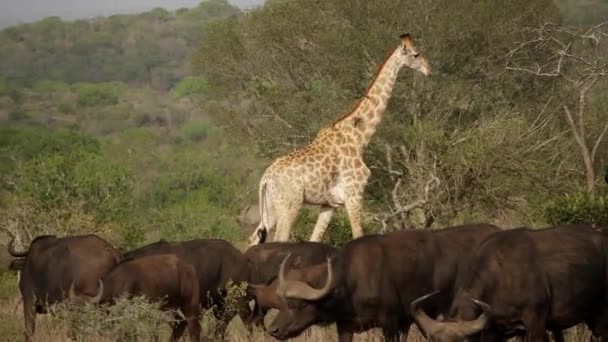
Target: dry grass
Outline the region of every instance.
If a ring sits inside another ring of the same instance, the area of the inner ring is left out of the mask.
[[[161,315],[157,312],[151,312],[154,306],[146,305],[140,301],[126,303],[121,307],[111,310],[109,315],[91,307],[85,308],[70,309],[66,306],[59,306],[57,315],[37,315],[34,342],[58,342],[71,341],[94,342],[134,341],[150,341],[152,335],[158,335],[161,341],[168,340],[170,333],[169,325],[162,321],[170,319],[165,315]],[[202,319],[202,341],[215,341],[226,340],[236,342],[246,342],[250,341],[263,342],[277,341],[259,327],[255,327],[250,330],[245,327],[241,320],[237,317],[228,323],[225,336],[217,336],[217,323],[208,311]],[[13,294],[9,296],[5,295],[0,302],[0,341],[17,341],[23,339],[23,328],[22,307],[19,296],[13,287]],[[294,342],[337,341],[337,334],[334,325],[326,327],[312,327],[296,338],[289,340]],[[566,341],[570,342],[581,341],[591,341],[591,333],[584,327],[578,326],[566,331]],[[355,342],[378,342],[383,341],[382,335],[379,329],[374,329],[368,332],[355,335]],[[426,341],[414,325],[410,330],[407,342],[419,342]],[[277,311],[272,310],[267,316],[265,320],[267,326],[272,320]],[[113,318],[120,317],[117,324],[107,322]],[[70,330],[75,331],[74,339],[68,338]],[[75,329],[70,329],[72,324],[78,325]],[[128,330],[130,336],[125,336],[124,331]]]
[[[14,341],[21,340],[23,335],[22,308],[16,296],[13,300],[3,302],[0,306],[0,320],[2,324],[0,341]],[[61,342],[70,341],[67,324],[62,320],[49,315],[38,315],[36,331],[34,342]],[[277,341],[265,332],[263,328],[256,327],[248,331],[239,318],[235,318],[228,325],[225,340],[233,342],[247,342],[251,341],[262,342],[272,342]],[[337,334],[334,326],[320,327],[315,326],[309,329],[299,336],[289,340],[293,342],[337,341]],[[103,334],[104,335],[92,334],[75,339],[79,341],[90,342],[141,341],[149,341],[149,337],[141,337],[134,339],[121,339]],[[572,342],[585,341],[590,341],[590,333],[585,327],[576,327],[566,332],[566,341]],[[382,342],[383,338],[379,329],[374,329],[368,332],[355,335],[354,342]],[[202,337],[204,341],[219,341],[218,336],[214,336],[210,318],[203,318],[203,330]],[[421,342],[426,341],[415,326],[412,326],[407,342]],[[169,332],[169,326],[165,324],[156,328],[161,341],[168,340]],[[267,323],[272,319],[273,313],[271,312],[266,319]]]

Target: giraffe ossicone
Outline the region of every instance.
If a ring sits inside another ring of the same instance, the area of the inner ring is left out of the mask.
[[[426,59],[420,55],[409,34],[402,34],[400,38],[400,43],[385,59],[364,95],[350,112],[340,117],[330,126],[321,129],[312,143],[274,160],[264,173],[260,181],[259,190],[260,224],[249,238],[249,246],[265,242],[267,234],[276,226],[274,241],[287,241],[293,224],[303,205],[320,205],[320,211],[310,241],[321,241],[336,208],[342,207],[346,209],[354,239],[364,235],[360,222],[363,194],[370,172],[363,159],[363,153],[382,118],[399,72],[405,66],[426,76],[430,76],[431,70]]]

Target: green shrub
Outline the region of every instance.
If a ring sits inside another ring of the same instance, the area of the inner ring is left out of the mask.
[[[35,83],[32,88],[35,92],[43,93],[60,92],[66,92],[70,90],[70,88],[68,84],[64,82],[59,81],[47,80],[42,80]]]
[[[608,193],[600,194],[592,198],[585,192],[582,192],[574,194],[566,195],[555,199],[546,204],[544,208],[545,219],[552,224],[578,223],[583,224],[592,224],[598,226],[604,226],[608,225]]]
[[[76,102],[79,107],[88,107],[110,105],[117,104],[120,94],[126,89],[125,85],[119,82],[106,82],[104,83],[79,83],[74,86],[74,90],[77,96]]]
[[[11,111],[10,110],[9,117],[8,115],[10,121],[15,122],[22,122],[27,121],[31,119],[31,117],[30,113],[19,107]]]
[[[71,103],[66,102],[62,102],[58,104],[57,103],[56,109],[61,113],[65,114],[69,114],[73,112],[74,110]]]
[[[352,234],[350,224],[347,215],[344,213],[338,212],[340,213],[335,213],[323,237],[323,242],[333,245],[337,247],[341,247],[352,239]],[[304,208],[292,230],[291,239],[302,241],[306,241],[309,240],[316,222],[318,213],[317,210],[313,210],[306,208]],[[363,229],[367,232],[367,229]]]
[[[183,79],[179,82],[175,88],[174,92],[176,97],[179,98],[190,96],[199,96],[204,94],[207,90],[208,86],[208,82],[203,78],[199,76],[188,76]]]
[[[191,121],[181,127],[181,135],[180,133],[181,138],[187,141],[191,141],[198,142],[205,140],[209,135],[213,133],[213,128],[209,122],[205,121]]]

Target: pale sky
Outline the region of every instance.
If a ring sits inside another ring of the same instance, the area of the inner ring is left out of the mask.
[[[69,20],[126,13],[136,13],[152,9],[156,7],[162,7],[169,10],[173,10],[184,7],[193,7],[198,5],[202,0],[0,0],[0,28],[17,24],[23,22],[32,22],[50,16],[57,16]],[[262,4],[265,0],[227,0],[232,4],[244,8],[250,8]]]

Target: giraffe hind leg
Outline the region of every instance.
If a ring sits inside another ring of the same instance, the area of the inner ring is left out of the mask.
[[[276,212],[277,220],[276,229],[273,241],[288,241],[290,233],[291,227],[296,219],[301,205],[287,205],[282,207],[283,210]]]
[[[345,204],[345,208],[347,212],[351,228],[353,239],[359,238],[359,237],[363,236],[363,230],[360,221],[361,210],[362,204],[361,206],[362,196],[353,196],[348,198]]]

